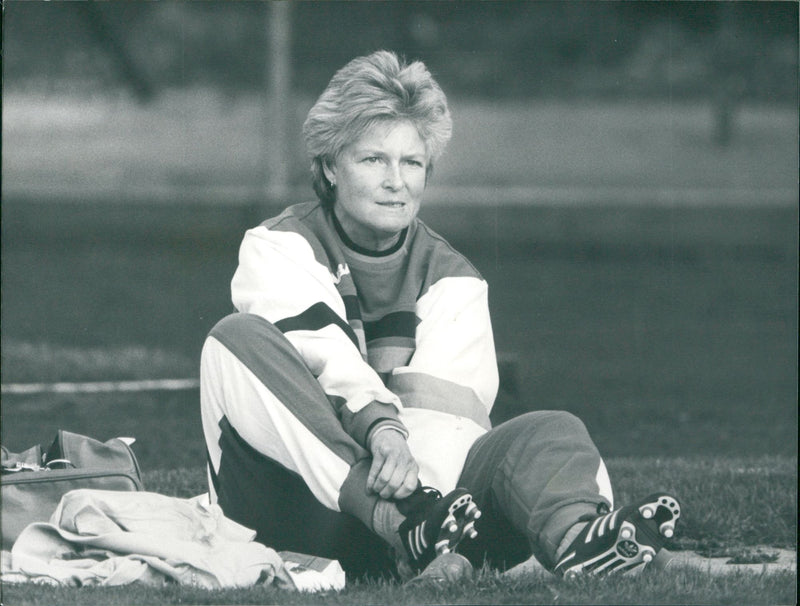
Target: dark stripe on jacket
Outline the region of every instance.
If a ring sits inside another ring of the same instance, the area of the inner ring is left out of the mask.
[[[370,322],[364,322],[365,337],[367,342],[386,337],[403,337],[414,338],[416,333],[416,328],[418,320],[414,312],[393,312],[376,321]]]
[[[291,331],[304,330],[319,330],[331,324],[338,325],[358,349],[358,340],[353,329],[332,310],[332,309],[322,302],[318,302],[313,305],[297,316],[283,319],[275,322],[275,326],[284,334]]]
[[[347,320],[362,320],[359,301],[357,296],[353,295],[342,295],[342,299],[345,305]]]

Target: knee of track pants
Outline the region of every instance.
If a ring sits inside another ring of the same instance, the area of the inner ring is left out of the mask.
[[[590,439],[588,431],[583,421],[578,417],[572,413],[561,410],[550,411],[548,422],[559,427],[564,434],[569,435],[574,435],[586,439]]]
[[[558,430],[558,435],[566,440],[572,435],[577,439],[592,441],[588,431],[583,421],[575,415],[567,411],[559,410],[543,410],[525,413],[516,418],[518,422],[527,423],[523,430],[527,433],[531,434],[542,433],[547,427],[549,432]]]
[[[262,324],[268,325],[278,334],[283,335],[271,322],[258,315],[244,312],[233,312],[219,320],[208,333],[207,337],[212,337],[219,334],[234,336],[238,338],[246,337],[250,332],[249,327],[255,322]]]
[[[280,373],[286,373],[286,368],[278,360],[289,361],[290,367],[303,371],[308,370],[300,355],[279,328],[269,321],[259,315],[245,312],[236,312],[224,317],[210,330],[207,339],[216,339],[248,365],[248,361],[258,360],[258,366],[266,365],[280,367]]]

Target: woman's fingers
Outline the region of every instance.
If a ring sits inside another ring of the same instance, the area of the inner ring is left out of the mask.
[[[411,495],[416,489],[419,483],[417,466],[414,465],[413,469],[409,470],[406,474],[399,488],[395,492],[392,497],[396,499],[402,499]]]
[[[398,432],[392,431],[384,431],[377,435],[372,445],[373,459],[367,479],[367,488],[385,498],[403,498],[409,495],[416,488],[418,481],[418,467],[408,447],[404,436]]]

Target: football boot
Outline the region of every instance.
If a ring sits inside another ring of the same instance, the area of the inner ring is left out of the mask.
[[[554,569],[555,573],[566,578],[584,574],[599,575],[612,573],[627,573],[643,569],[663,547],[665,538],[670,538],[674,535],[676,523],[682,513],[678,500],[666,493],[655,493],[636,504],[626,506],[608,513],[604,513],[589,521],[560,557]]]
[[[415,573],[420,572],[439,555],[454,552],[461,541],[467,539],[473,539],[478,535],[474,525],[481,513],[467,489],[458,488],[444,496],[437,490],[426,487],[420,487],[410,496],[396,502],[398,509],[405,517],[398,530],[407,558],[405,563]]]

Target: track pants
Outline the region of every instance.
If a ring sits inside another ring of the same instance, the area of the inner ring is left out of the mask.
[[[391,568],[385,543],[372,532],[372,511],[379,497],[366,493],[366,478],[371,461],[369,453],[343,430],[333,407],[295,349],[275,326],[253,314],[234,314],[220,321],[212,330],[204,346],[201,361],[201,413],[208,455],[209,493],[229,517],[257,531],[257,539],[275,549],[306,552],[339,560],[347,572],[358,575],[388,572]],[[460,550],[477,565],[486,560],[499,567],[512,566],[533,554],[546,566],[552,566],[555,549],[568,528],[582,516],[595,514],[599,504],[613,505],[610,484],[602,459],[582,423],[571,414],[555,411],[536,411],[516,417],[482,435],[471,447],[458,484],[470,490],[484,514],[478,521],[478,540],[466,542]]]

